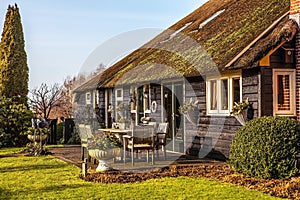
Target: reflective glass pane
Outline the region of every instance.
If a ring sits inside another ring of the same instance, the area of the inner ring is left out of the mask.
[[[224,110],[228,110],[228,79],[223,79],[221,82],[221,88],[222,88],[220,92],[221,92],[221,109]]]
[[[290,76],[288,75],[277,75],[277,104],[278,110],[290,110]]]
[[[210,101],[211,99],[210,105],[211,103],[210,108],[212,110],[217,110],[217,81],[215,80],[211,81],[210,82]]]

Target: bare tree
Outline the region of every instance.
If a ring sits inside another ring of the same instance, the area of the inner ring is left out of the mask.
[[[41,115],[42,118],[48,119],[50,114],[53,109],[53,108],[61,106],[62,101],[61,100],[63,96],[61,90],[61,88],[57,83],[53,85],[48,86],[46,83],[42,83],[39,88],[36,88],[30,91],[29,102],[29,104],[32,110]]]
[[[73,115],[73,107],[72,103],[73,95],[72,91],[74,87],[76,79],[75,77],[71,78],[72,77],[67,77],[64,82],[61,88],[61,92],[60,105],[59,107],[55,107],[50,115],[51,118],[58,117],[71,118]]]

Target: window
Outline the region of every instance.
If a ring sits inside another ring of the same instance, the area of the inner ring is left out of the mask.
[[[117,89],[116,92],[116,100],[119,101],[123,101],[123,90],[121,89]]]
[[[241,96],[241,88],[242,90],[241,83],[241,77],[237,76],[233,76],[235,77],[227,77],[215,78],[207,79],[207,113],[209,114],[224,115],[222,114],[229,115],[232,109],[234,102],[238,102],[242,101]]]
[[[274,85],[273,90],[273,97],[274,115],[296,115],[295,95],[296,91],[295,90],[295,70],[293,69],[274,69],[273,72],[273,81]]]
[[[93,92],[94,100],[94,105],[92,106],[96,107],[94,108],[99,107],[99,102],[100,104],[99,99],[99,91],[97,90]]]
[[[125,104],[123,102],[123,89],[119,88],[121,89],[116,89],[115,94],[116,100],[115,104],[116,118],[117,121],[125,117]]]
[[[149,113],[150,111],[150,105],[151,101],[150,92],[150,85],[146,84],[148,85],[144,85],[144,92],[143,90],[144,94],[144,111],[145,113]]]
[[[91,104],[91,94],[92,93],[88,92],[86,94],[86,103],[87,105]]]

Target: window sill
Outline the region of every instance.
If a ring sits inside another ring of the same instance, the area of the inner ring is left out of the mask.
[[[224,117],[227,117],[232,116],[230,114],[226,113],[209,113],[205,115],[210,116]]]
[[[294,117],[297,117],[297,115],[293,114],[274,114],[274,116],[279,117],[292,117],[290,118]]]

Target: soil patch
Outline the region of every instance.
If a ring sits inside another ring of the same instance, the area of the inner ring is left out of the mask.
[[[292,199],[300,199],[300,179],[299,177],[288,180],[273,179],[269,180],[246,177],[245,175],[240,174],[236,174],[232,168],[228,164],[218,165],[202,165],[186,166],[171,166],[160,169],[153,171],[149,171],[138,173],[113,172],[101,173],[91,173],[84,177],[81,174],[81,178],[87,181],[99,183],[104,183],[108,184],[113,183],[126,183],[141,182],[150,179],[168,177],[175,177],[184,176],[196,178],[202,177],[214,179],[218,180],[222,182],[230,183],[252,189],[264,192],[273,196]]]
[[[201,177],[215,179],[220,181],[237,185],[267,193],[273,196],[292,199],[300,199],[300,177],[296,177],[289,180],[272,179],[270,180],[251,178],[244,175],[235,173],[233,169],[225,162],[216,162],[215,164],[207,163],[195,163],[188,165],[181,164],[179,165],[172,165],[159,169],[137,173],[130,173],[115,171],[104,173],[98,173],[96,172],[87,174],[84,178],[81,174],[80,176],[83,180],[92,182],[109,184],[114,183],[127,183],[140,182],[156,178],[185,176],[190,177],[197,178]],[[80,167],[82,162],[80,158],[80,147],[76,146],[67,146],[63,148],[56,148],[50,149],[54,156],[65,161],[76,165]],[[96,168],[97,165],[89,164],[92,168]]]

